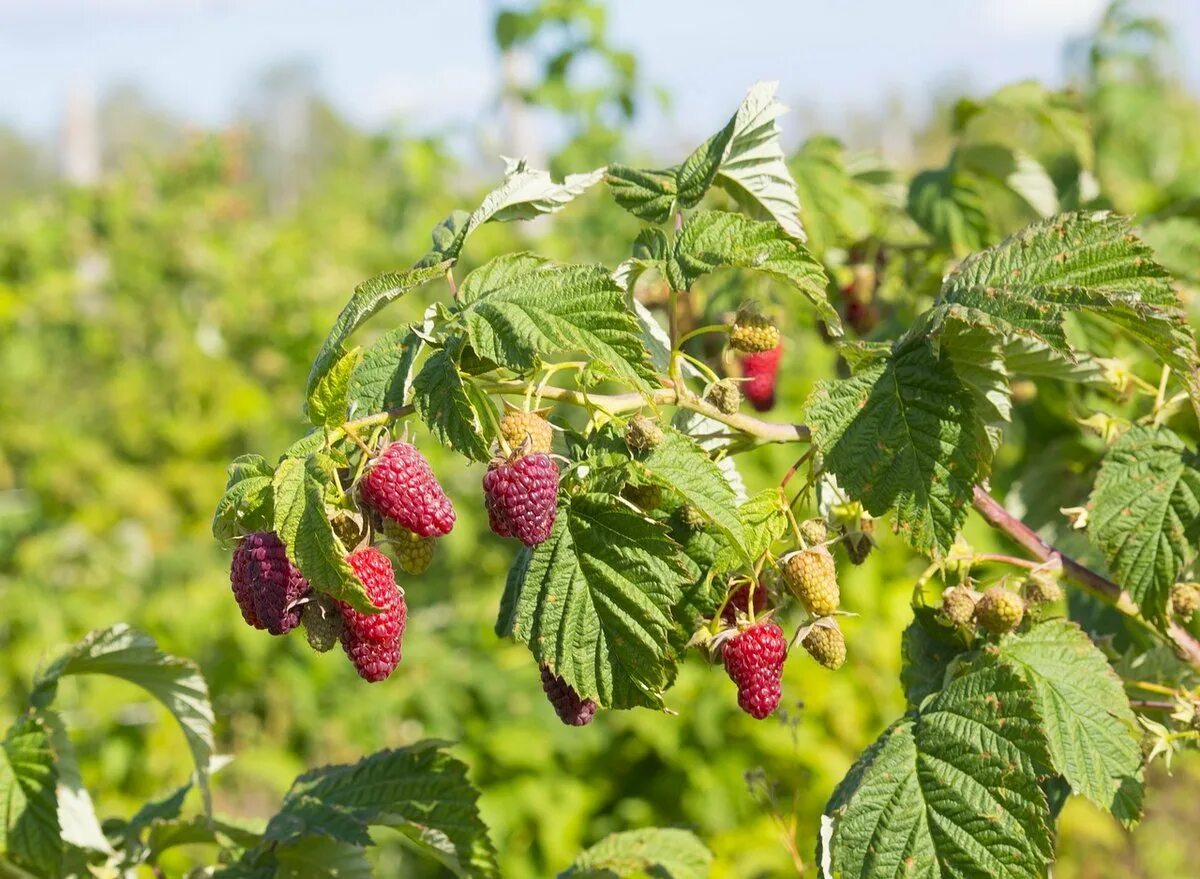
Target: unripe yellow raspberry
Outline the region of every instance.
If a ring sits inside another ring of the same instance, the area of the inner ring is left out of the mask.
[[[780,341],[780,333],[774,322],[754,309],[744,306],[739,311],[730,332],[730,348],[745,353],[759,353],[769,351],[777,347]]]
[[[987,590],[976,605],[976,620],[985,630],[993,634],[1002,634],[1013,631],[1020,623],[1024,616],[1025,608],[1023,599],[1014,592],[998,585]]]
[[[521,456],[532,454],[549,454],[552,446],[553,429],[548,421],[541,415],[535,412],[513,409],[506,413],[501,420],[499,426],[501,435],[514,454]]]
[[[813,627],[801,642],[805,650],[820,664],[829,670],[836,670],[843,665],[847,654],[846,645],[843,633],[836,627],[830,627],[818,625]]]
[[[417,575],[424,573],[430,566],[433,560],[436,543],[436,537],[423,538],[403,527],[389,520],[384,520],[383,531],[385,537],[389,542],[392,553],[401,569],[408,574]]]
[[[663,431],[653,419],[643,415],[638,415],[631,419],[627,426],[625,435],[626,443],[633,452],[639,454],[653,449],[659,445],[664,439]]]
[[[800,523],[799,529],[801,536],[807,546],[812,547],[824,543],[828,536],[828,530],[825,521],[821,519],[810,519]]]
[[[1173,613],[1183,621],[1188,621],[1200,606],[1200,584],[1192,583],[1178,583],[1172,588],[1171,597],[1171,608]]]
[[[737,412],[740,406],[742,397],[740,390],[735,382],[729,379],[725,379],[711,385],[705,393],[704,399],[709,402],[724,414],[733,414]]]
[[[840,600],[836,564],[832,556],[824,546],[793,553],[786,559],[783,569],[784,579],[790,589],[812,615],[818,617],[828,616],[836,612]]]
[[[956,586],[946,591],[943,596],[941,615],[944,620],[951,625],[958,628],[963,628],[971,624],[976,610],[976,599],[969,588],[962,586]]]

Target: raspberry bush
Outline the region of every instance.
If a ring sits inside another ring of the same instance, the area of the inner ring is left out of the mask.
[[[1031,194],[1031,159],[1015,148],[961,151],[952,167],[917,176],[904,205],[845,170],[826,144],[813,144],[790,166],[778,141],[776,87],[757,84],[723,129],[671,168],[609,166],[558,180],[519,161],[476,208],[451,214],[432,231],[432,247],[409,268],[371,278],[356,288],[315,357],[306,387],[310,430],[273,464],[254,454],[234,461],[213,529],[232,549],[233,614],[274,633],[304,622],[312,646],[326,650],[335,636],[366,681],[403,680],[400,644],[408,611],[419,615],[432,538],[452,542],[456,506],[485,512],[496,536],[516,538],[513,566],[497,590],[496,634],[525,645],[555,712],[569,726],[605,724],[607,710],[688,710],[670,691],[687,657],[725,668],[744,712],[761,722],[803,699],[782,684],[788,663],[812,662],[838,674],[855,674],[855,637],[871,619],[844,628],[840,576],[846,565],[870,564],[876,543],[904,544],[928,564],[913,584],[913,621],[903,635],[905,714],[889,727],[832,792],[816,858],[835,877],[893,876],[898,869],[951,876],[1046,876],[1061,799],[1078,794],[1130,825],[1140,818],[1146,754],[1167,756],[1194,739],[1195,698],[1181,683],[1200,662],[1200,645],[1184,624],[1196,607],[1192,577],[1200,526],[1200,463],[1189,443],[1200,401],[1195,342],[1171,278],[1130,221],[1082,194],[1079,175],[1058,185],[1043,167]],[[557,214],[585,193],[612,199],[642,225],[620,265],[564,264],[523,250],[472,267],[471,238],[482,225]],[[1013,440],[1014,411],[1041,393],[1059,395],[1079,416],[1060,430],[1093,451],[1086,494],[1047,501],[1017,486],[1006,503],[991,482],[999,462],[1032,453]],[[819,160],[824,183],[871,194],[888,230],[926,236],[916,245],[869,232],[855,250],[821,245],[836,217],[800,205]],[[1169,683],[1141,680],[1094,639],[1074,591],[1185,669]],[[774,407],[790,360],[827,344],[838,357],[839,375],[811,388],[802,424],[756,417]],[[435,442],[458,452],[478,476],[479,493],[448,498],[420,449]],[[776,485],[748,494],[736,460],[766,445],[795,447]],[[1003,239],[961,191],[1000,187],[1028,223]],[[1170,723],[1148,717],[1126,689],[1170,694],[1179,703]],[[1010,546],[1011,554],[979,552],[964,537],[990,525]],[[395,305],[416,290],[434,300],[419,322]],[[268,535],[274,535],[269,577],[250,570]],[[402,585],[377,547],[391,547],[403,566]],[[1036,530],[1013,512],[1040,503]],[[1046,524],[1062,506],[1071,518],[1057,533]],[[721,296],[722,283],[738,286],[738,302]],[[1075,556],[1048,540],[1066,534]],[[359,331],[386,325],[383,338]]]

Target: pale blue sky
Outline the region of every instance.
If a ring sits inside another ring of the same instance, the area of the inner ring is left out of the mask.
[[[499,70],[490,37],[493,3],[488,0],[442,0],[438,3],[379,0],[0,0],[0,121],[41,136],[55,132],[68,89],[79,84],[99,92],[120,82],[133,82],[177,115],[207,124],[226,121],[244,99],[247,85],[266,67],[285,60],[312,62],[324,91],[357,122],[374,126],[399,118],[417,130],[475,127],[492,104]],[[778,79],[784,101],[813,100],[834,118],[855,107],[872,108],[899,92],[912,107],[922,109],[932,87],[948,84],[983,91],[1026,77],[1061,82],[1064,41],[1087,31],[1103,7],[1103,0],[842,0],[612,0],[613,41],[638,53],[647,83],[664,86],[675,100],[670,124],[652,110],[640,136],[691,139],[718,124],[754,80]],[[1200,0],[1154,0],[1146,6],[1173,21],[1188,79],[1200,85]]]

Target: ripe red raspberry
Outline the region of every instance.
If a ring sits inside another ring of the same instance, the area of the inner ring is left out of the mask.
[[[596,703],[590,699],[581,699],[577,692],[560,677],[556,675],[546,666],[541,666],[541,673],[543,689],[560,720],[565,724],[573,726],[584,726],[591,722],[597,709]]]
[[[341,637],[343,648],[361,677],[369,681],[383,680],[392,672],[401,659],[401,643],[405,628],[407,611],[404,596],[396,583],[392,567],[386,556],[373,547],[366,547],[348,555],[347,560],[363,584],[370,601],[381,610],[374,614],[357,611],[344,602],[338,602],[345,622]]]
[[[724,642],[722,652],[726,672],[738,687],[738,704],[744,711],[757,719],[763,719],[777,709],[781,696],[780,682],[787,651],[787,641],[781,629],[774,621],[768,620],[746,628]]]
[[[422,537],[440,536],[449,533],[455,523],[455,514],[450,500],[444,493],[426,459],[411,443],[395,442],[388,446],[374,461],[362,481],[361,491],[364,501],[386,518],[390,519]]]
[[[308,582],[287,556],[286,548],[275,532],[255,532],[246,536],[234,552],[230,576],[232,589],[245,621],[253,627],[266,630],[272,635],[282,635],[299,625],[302,607],[298,603],[310,590]]]
[[[740,357],[742,373],[749,380],[744,383],[744,395],[757,411],[766,411],[772,408],[775,402],[775,388],[783,347],[781,342],[770,350],[745,354]]]
[[[546,540],[550,535],[555,521],[559,475],[556,465],[547,454],[532,454],[510,461],[493,462],[482,480],[491,529],[500,536],[514,536],[527,546],[532,547]]]

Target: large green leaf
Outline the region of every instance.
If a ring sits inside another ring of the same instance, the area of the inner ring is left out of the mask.
[[[719,467],[695,441],[671,428],[665,428],[662,442],[634,465],[648,478],[675,492],[717,526],[733,543],[746,561],[750,561],[746,534],[738,510],[733,490]]]
[[[967,259],[944,283],[939,301],[984,311],[1007,333],[1034,337],[1067,355],[1071,353],[1063,331],[1063,315],[1070,311],[1087,311],[1119,325],[1151,347],[1167,363],[1190,377],[1195,364],[1195,344],[1164,269],[1154,261],[1151,250],[1131,233],[1126,219],[1101,212],[1066,214],[1033,224],[997,245]]]
[[[62,858],[62,849],[55,791],[58,775],[49,734],[38,717],[26,713],[10,728],[0,745],[0,851],[17,865],[40,876],[58,877]]]
[[[941,690],[945,684],[946,674],[953,661],[968,650],[961,634],[938,620],[936,610],[928,607],[914,608],[914,620],[903,632],[901,642],[901,663],[900,679],[909,709],[915,709],[930,695]]]
[[[807,420],[813,430],[813,440],[824,456],[824,468],[836,475],[839,485],[876,517],[894,509],[896,525],[912,546],[924,552],[948,550],[965,518],[974,486],[990,467],[992,445],[974,388],[962,380],[947,357],[936,357],[928,343],[920,339],[903,342],[885,361],[877,362],[848,379],[820,383],[807,405]]]
[[[820,256],[831,246],[861,241],[870,235],[876,215],[882,210],[878,195],[849,173],[845,164],[842,145],[832,137],[818,136],[806,141],[789,162],[799,194],[801,214],[808,237],[808,246]]]
[[[493,877],[498,875],[494,850],[477,808],[478,793],[468,780],[466,766],[443,750],[444,742],[424,741],[408,747],[377,752],[353,764],[327,766],[307,772],[295,780],[278,814],[269,821],[264,837],[272,846],[294,844],[313,835],[322,835],[341,843],[368,844],[367,828],[372,825],[394,828],[422,853],[438,861],[459,877]]]
[[[424,347],[422,338],[411,327],[400,327],[389,331],[366,349],[351,378],[348,393],[348,416],[357,417],[403,406],[407,400],[414,379],[416,362]]]
[[[52,749],[55,755],[58,774],[57,792],[58,812],[61,839],[68,844],[83,849],[111,854],[114,850],[103,831],[92,800],[83,782],[75,750],[60,714],[54,710],[44,709],[38,713],[50,737]]]
[[[59,682],[64,676],[103,675],[122,679],[141,688],[166,708],[179,724],[189,748],[207,807],[211,807],[208,795],[208,779],[214,746],[213,727],[214,717],[205,680],[195,663],[160,652],[153,638],[122,623],[106,629],[94,631],[55,660],[36,679],[30,700],[38,709],[46,709],[55,697]]]
[[[605,179],[617,204],[637,217],[646,221],[660,223],[669,219],[675,208],[677,187],[675,169],[655,170],[636,169],[615,163],[608,168]]]
[[[327,514],[325,500],[328,488],[328,467],[324,457],[317,453],[304,458],[286,458],[280,462],[274,477],[274,530],[287,548],[288,556],[315,590],[326,593],[362,611],[371,612],[375,610],[362,585],[346,559],[347,552],[334,533]]]
[[[1128,822],[1138,818],[1143,782],[1139,729],[1122,684],[1105,657],[1075,623],[1059,619],[1040,623],[1024,634],[1006,636],[1000,646],[1000,660],[1013,668],[1032,685],[1043,721],[1053,767],[1070,785],[1072,790]]]
[[[1038,778],[1048,770],[1049,759],[1031,689],[1018,675],[984,658],[969,666],[918,711],[889,728],[851,770],[826,809],[834,822],[827,844],[833,875],[845,879],[865,879],[906,877],[1032,879],[1044,877],[1053,852],[1048,805]]]
[[[343,424],[347,417],[348,399],[351,378],[361,359],[362,353],[361,348],[355,348],[339,358],[317,381],[310,391],[307,399],[306,410],[311,423],[318,427],[334,428]]]
[[[464,306],[461,313],[474,351],[483,358],[521,372],[533,368],[541,356],[580,352],[591,361],[593,371],[642,389],[651,375],[638,324],[626,305],[626,295],[608,270],[600,266],[561,266],[528,254],[510,254],[492,261],[468,276],[460,291]]]
[[[646,875],[662,879],[704,879],[708,876],[712,861],[712,854],[702,842],[690,831],[672,828],[648,828],[611,834],[581,853],[568,869],[559,874],[559,879],[609,879]]]
[[[268,530],[273,527],[273,498],[272,487],[274,468],[259,455],[245,455],[237,458],[229,466],[226,490],[215,509],[211,532],[218,541],[225,542],[244,532],[259,530]]]
[[[667,279],[676,290],[687,290],[703,275],[724,268],[745,268],[762,273],[791,286],[807,298],[833,333],[841,334],[840,318],[826,296],[827,279],[820,264],[799,241],[787,235],[776,223],[757,221],[739,214],[717,211],[703,211],[695,214],[686,221],[675,243],[673,252],[667,264]]]
[[[413,405],[418,415],[438,441],[455,449],[473,460],[486,461],[491,458],[490,447],[489,420],[485,420],[484,415],[490,408],[494,414],[495,408],[488,396],[480,391],[460,374],[457,361],[462,347],[461,339],[451,338],[444,349],[431,355],[413,381]]]
[[[335,322],[311,368],[307,384],[307,393],[311,396],[324,377],[345,354],[344,343],[354,331],[386,305],[410,291],[436,278],[442,277],[453,263],[449,261],[443,261],[428,266],[401,272],[389,272],[370,279],[359,285]]]
[[[970,175],[951,167],[924,171],[914,177],[909,187],[908,210],[913,219],[938,243],[956,254],[964,254],[978,249],[988,242],[989,223],[983,208],[983,200],[977,184]]]
[[[1109,449],[1101,465],[1089,503],[1088,534],[1093,543],[1101,550],[1116,581],[1128,591],[1145,616],[1165,625],[1170,591],[1185,561],[1191,557],[1200,534],[1200,462],[1177,435],[1165,428],[1138,427],[1131,428]]]
[[[679,549],[658,525],[603,495],[578,495],[560,507],[550,539],[518,557],[511,571],[496,630],[528,645],[535,658],[561,676],[584,698],[592,698],[605,707],[658,706],[674,660],[667,643],[672,627],[670,610],[680,598],[687,571]]]

